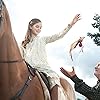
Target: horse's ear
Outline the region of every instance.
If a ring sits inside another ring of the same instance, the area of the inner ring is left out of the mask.
[[[0,1],[0,11],[3,10],[4,2],[1,0]]]
[[[2,20],[3,14],[2,15],[3,12],[4,2],[1,0],[0,1],[0,25]]]

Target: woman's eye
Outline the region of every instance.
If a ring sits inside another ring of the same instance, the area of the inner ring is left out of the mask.
[[[100,64],[97,65],[100,66]]]
[[[100,68],[100,64],[97,64],[98,68]]]
[[[38,24],[36,27],[37,28],[39,28]]]

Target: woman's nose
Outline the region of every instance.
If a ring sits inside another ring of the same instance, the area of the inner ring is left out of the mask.
[[[37,30],[41,30],[39,27]]]

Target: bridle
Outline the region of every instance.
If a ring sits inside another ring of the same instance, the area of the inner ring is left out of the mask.
[[[20,100],[20,97],[24,94],[26,89],[29,85],[29,84],[32,80],[35,75],[35,73],[36,69],[31,67],[24,59],[19,59],[21,60],[16,60],[4,61],[0,61],[0,63],[19,63],[24,61],[26,63],[28,70],[30,74],[28,75],[27,79],[24,84],[24,86],[14,95],[16,96],[14,96],[9,100]]]

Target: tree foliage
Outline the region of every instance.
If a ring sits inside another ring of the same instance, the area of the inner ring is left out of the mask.
[[[92,40],[93,38],[94,43],[98,46],[100,46],[100,17],[97,13],[93,18],[94,21],[96,21],[92,24],[93,28],[97,28],[98,30],[99,31],[95,33],[91,33],[89,32],[88,31],[87,36],[91,37]]]

